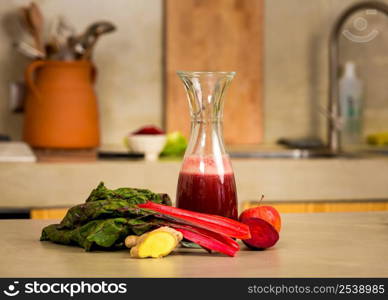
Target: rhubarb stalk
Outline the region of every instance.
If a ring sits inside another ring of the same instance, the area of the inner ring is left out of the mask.
[[[196,233],[196,232],[181,228],[175,228],[175,229],[183,234],[184,238],[197,244],[207,249],[214,250],[225,254],[233,257],[238,250],[231,246],[211,237],[201,233]]]
[[[158,213],[162,218],[164,217],[169,220],[176,219],[178,223],[180,220],[187,224],[188,224],[221,234],[223,235],[240,239],[249,239],[250,237],[249,227],[244,224],[234,220],[220,216],[213,215],[195,212],[187,210],[164,205],[158,204],[149,201],[143,204],[138,204],[138,207],[144,209],[148,209]]]
[[[174,223],[172,222],[162,222],[163,225],[171,227],[177,230],[179,229],[183,229],[196,233],[208,236],[209,237],[217,240],[224,244],[228,245],[238,251],[240,248],[239,244],[234,240],[231,238],[221,234],[204,229],[187,225]],[[210,250],[214,250],[216,249],[212,249]]]

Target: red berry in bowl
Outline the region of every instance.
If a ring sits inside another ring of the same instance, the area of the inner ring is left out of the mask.
[[[147,125],[147,126],[142,127],[131,134],[134,135],[160,135],[165,134],[163,130],[155,126],[151,125]]]

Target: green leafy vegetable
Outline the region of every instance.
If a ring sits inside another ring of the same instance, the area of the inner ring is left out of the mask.
[[[158,194],[154,193],[149,190],[145,189],[129,188],[120,188],[112,190],[106,188],[103,182],[102,182],[94,189],[86,200],[86,202],[96,201],[101,200],[115,200],[123,199],[127,200],[131,204],[137,204],[144,203],[148,200],[154,202],[162,204],[171,205],[171,200],[167,194]]]
[[[84,225],[76,227],[73,229],[63,229],[57,224],[53,224],[46,227],[42,230],[41,240],[44,241],[49,240],[53,242],[68,245],[78,245],[82,247],[87,251],[89,251],[96,246],[107,248],[123,248],[123,242],[126,236],[130,234],[140,235],[146,232],[152,228],[152,225],[142,221],[123,218],[111,218],[113,219],[95,220],[89,222]]]
[[[69,209],[66,215],[60,224],[49,225],[42,230],[41,241],[51,241],[57,243],[69,245],[78,245],[89,251],[95,247],[112,248],[122,248],[125,237],[130,234],[140,235],[155,227],[153,213],[146,209],[140,209],[135,205],[149,201],[161,204],[171,205],[171,201],[167,194],[157,194],[145,189],[122,188],[114,190],[107,189],[102,182],[91,193],[84,204],[77,205]]]

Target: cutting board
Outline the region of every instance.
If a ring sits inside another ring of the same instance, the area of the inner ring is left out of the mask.
[[[262,141],[263,133],[262,98],[263,86],[262,74],[263,66],[263,0],[165,0],[165,7],[165,106],[165,124],[168,131],[181,130],[187,137],[189,134],[190,122],[188,104],[183,86],[176,74],[176,70],[199,71],[237,71],[236,77],[232,82],[226,95],[224,115],[224,134],[225,142],[232,145],[257,144]]]

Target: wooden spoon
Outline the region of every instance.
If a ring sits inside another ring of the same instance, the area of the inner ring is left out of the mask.
[[[36,3],[33,2],[32,1],[27,9],[27,14],[26,16],[27,22],[29,26],[31,35],[33,36],[36,46],[37,49],[43,53],[45,53],[45,50],[43,42],[43,33],[44,19],[42,14],[41,11]]]

